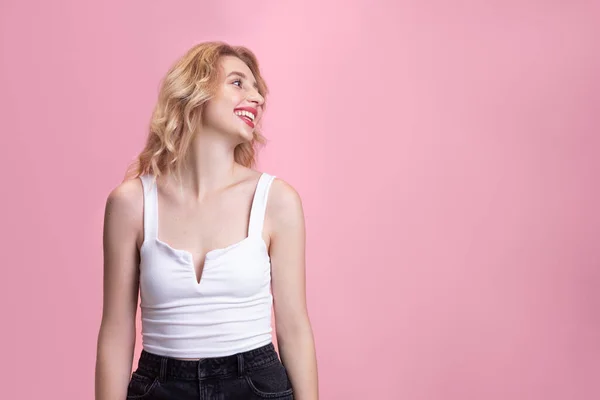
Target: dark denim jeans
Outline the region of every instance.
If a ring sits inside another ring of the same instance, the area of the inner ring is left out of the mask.
[[[149,353],[143,350],[138,363],[138,368],[133,372],[129,385],[127,395],[127,400],[237,400],[270,399],[293,400],[293,392],[286,370],[275,351],[273,343],[260,348],[231,356],[215,358],[208,358],[196,361],[179,360]]]

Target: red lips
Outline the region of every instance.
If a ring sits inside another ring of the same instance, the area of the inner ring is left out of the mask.
[[[255,108],[251,107],[239,107],[233,110],[236,111],[245,111],[249,112],[253,114],[255,119],[256,119],[257,115],[257,111]],[[255,126],[253,122],[250,118],[246,116],[241,115],[243,116],[237,115],[241,119],[248,125],[252,128],[256,127]]]

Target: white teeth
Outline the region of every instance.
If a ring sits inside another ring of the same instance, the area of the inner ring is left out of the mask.
[[[235,114],[239,116],[245,116],[249,118],[253,121],[254,121],[255,117],[256,116],[252,113],[244,110],[237,110],[239,111],[235,111]]]

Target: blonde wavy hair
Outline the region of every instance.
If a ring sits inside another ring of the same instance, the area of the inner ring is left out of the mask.
[[[242,46],[232,46],[222,42],[205,42],[196,45],[175,62],[161,82],[157,103],[153,111],[145,147],[128,169],[125,179],[134,178],[147,174],[157,177],[161,175],[174,173],[179,178],[184,160],[189,150],[194,136],[198,131],[203,107],[215,94],[221,82],[220,59],[224,56],[234,56],[246,63],[257,81],[259,93],[266,99],[268,88],[260,72],[257,59],[253,52]],[[252,141],[238,144],[234,150],[234,158],[236,162],[247,167],[255,166],[256,161],[257,145],[265,145],[266,141],[258,125],[254,130]]]

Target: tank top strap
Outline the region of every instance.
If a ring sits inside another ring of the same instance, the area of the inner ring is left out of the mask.
[[[254,196],[251,208],[248,235],[251,236],[261,236],[262,234],[266,210],[269,191],[272,183],[275,178],[275,176],[263,173],[259,179]]]
[[[155,178],[150,175],[141,175],[140,179],[142,183],[144,195],[144,208],[143,212],[144,234],[144,242],[148,239],[154,239],[157,237],[158,223],[157,219],[158,215],[158,210],[157,187]]]

